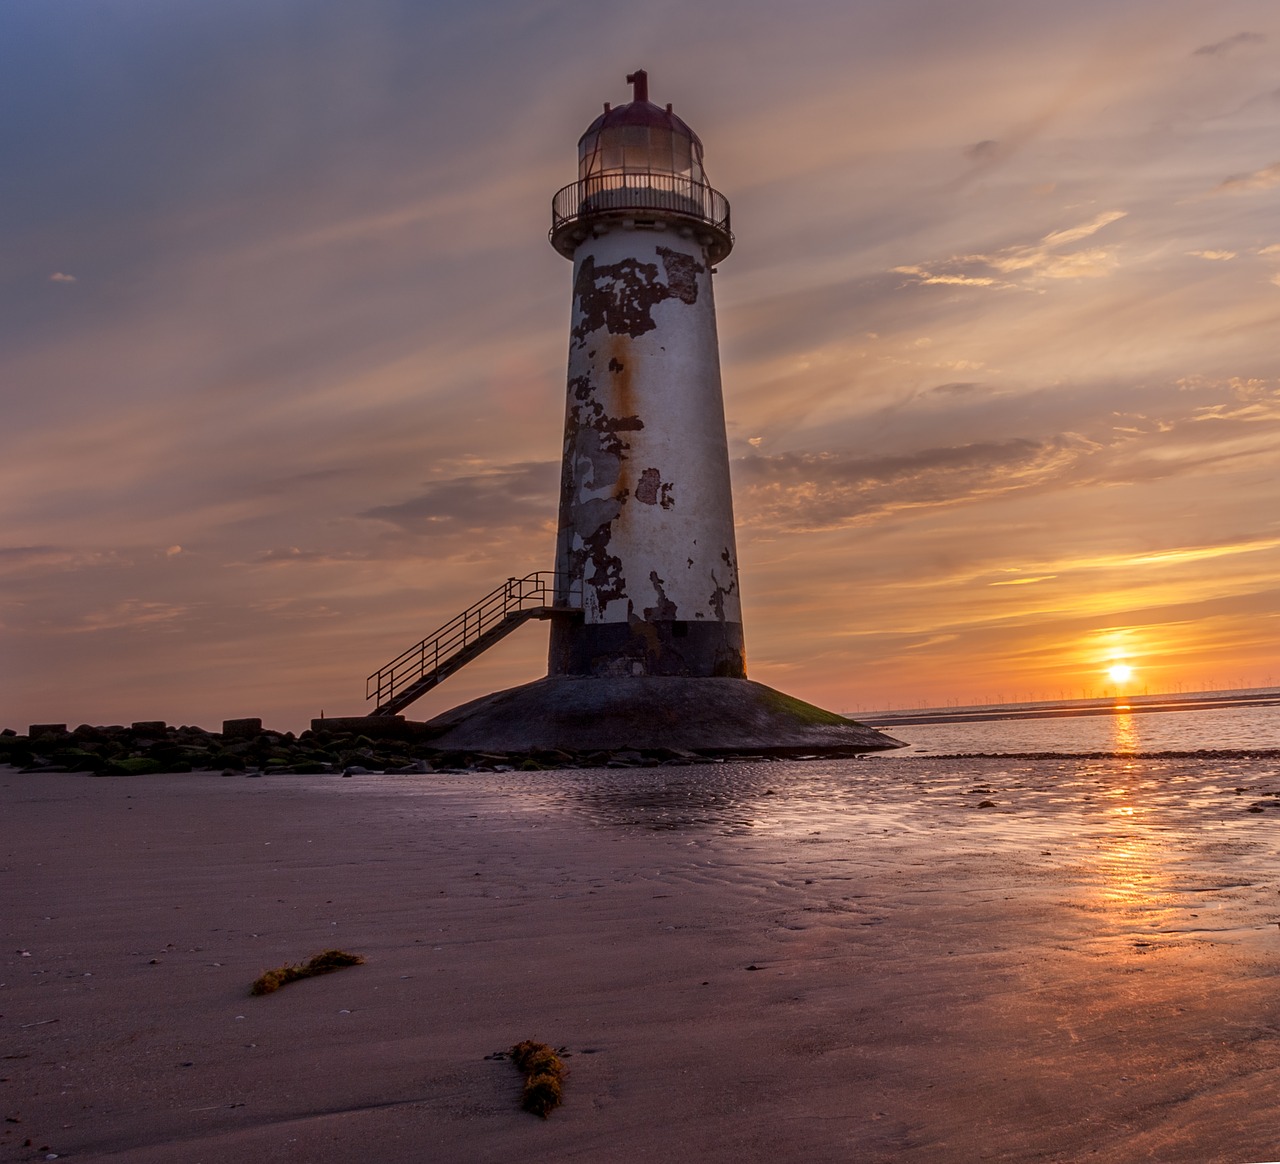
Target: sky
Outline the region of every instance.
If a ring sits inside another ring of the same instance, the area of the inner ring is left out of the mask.
[[[482,4],[395,0],[6,0],[0,11],[0,726],[161,719],[210,727],[243,715],[297,732],[314,716],[363,713],[365,675],[509,577],[552,567],[572,269],[546,242],[551,194],[576,177],[576,140],[604,103],[630,99],[624,75],[637,68],[704,140],[709,179],[731,200],[736,249],[719,267],[716,290],[750,677],[839,711],[1120,693],[1107,668],[1126,661],[1131,693],[1280,683],[1280,9],[1270,0],[796,0],[784,8],[758,0],[495,0]],[[546,624],[530,623],[409,710],[417,717],[545,673]]]

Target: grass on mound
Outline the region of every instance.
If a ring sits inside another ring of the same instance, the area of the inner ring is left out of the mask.
[[[304,963],[288,965],[266,971],[251,984],[250,993],[255,996],[271,993],[285,985],[300,979],[326,974],[341,968],[364,963],[365,959],[359,955],[336,949],[330,949],[316,955]]]
[[[547,1044],[527,1040],[512,1047],[510,1054],[514,1063],[526,1076],[522,1097],[522,1108],[546,1120],[551,1110],[560,1104],[562,1096],[562,1079],[567,1070],[556,1052]]]
[[[779,691],[770,689],[764,693],[764,701],[775,710],[788,715],[803,723],[810,724],[847,725],[852,722],[848,718],[826,710]]]

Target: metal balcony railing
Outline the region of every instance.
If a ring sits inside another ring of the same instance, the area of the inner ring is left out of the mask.
[[[714,248],[713,262],[723,257],[732,248],[733,238],[730,226],[730,206],[725,196],[708,185],[672,173],[624,170],[592,176],[567,185],[555,194],[552,201],[551,241],[561,253],[566,253],[564,241],[577,223],[594,216],[621,216],[629,213],[655,216],[667,213],[695,219],[709,227],[717,244]]]
[[[546,618],[559,611],[571,612],[580,609],[580,600],[563,580],[559,591],[569,597],[557,600],[556,573],[543,570],[521,578],[511,578],[437,630],[370,675],[366,684],[366,699],[378,701],[372,715],[396,714],[530,618]]]

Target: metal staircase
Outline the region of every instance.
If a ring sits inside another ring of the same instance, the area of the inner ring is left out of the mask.
[[[572,613],[581,608],[569,602],[555,603],[555,573],[543,570],[518,579],[511,578],[436,631],[405,651],[367,678],[365,699],[378,701],[372,716],[394,716],[531,618],[546,619],[559,612]]]

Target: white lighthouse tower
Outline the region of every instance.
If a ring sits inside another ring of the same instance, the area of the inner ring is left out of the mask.
[[[555,194],[550,243],[574,264],[567,401],[556,563],[556,595],[562,606],[580,607],[581,613],[553,617],[549,668],[551,675],[746,677],[737,563],[713,292],[714,266],[732,250],[728,202],[706,181],[701,140],[681,118],[649,100],[644,70],[628,75],[635,99],[604,110],[578,141],[579,179]]]
[[[416,732],[443,752],[566,753],[598,758],[603,750],[646,749],[650,760],[697,752],[706,755],[853,754],[898,746],[897,740],[747,679],[713,288],[714,267],[733,249],[728,202],[707,183],[701,140],[671,109],[650,102],[644,70],[626,78],[634,88],[631,102],[603,110],[578,141],[578,178],[553,196],[550,242],[574,267],[558,534],[554,569],[511,578],[369,677],[366,695],[378,703],[372,716],[312,724],[378,733]],[[416,725],[399,722],[402,710],[532,617],[551,622],[548,676],[476,699]]]

